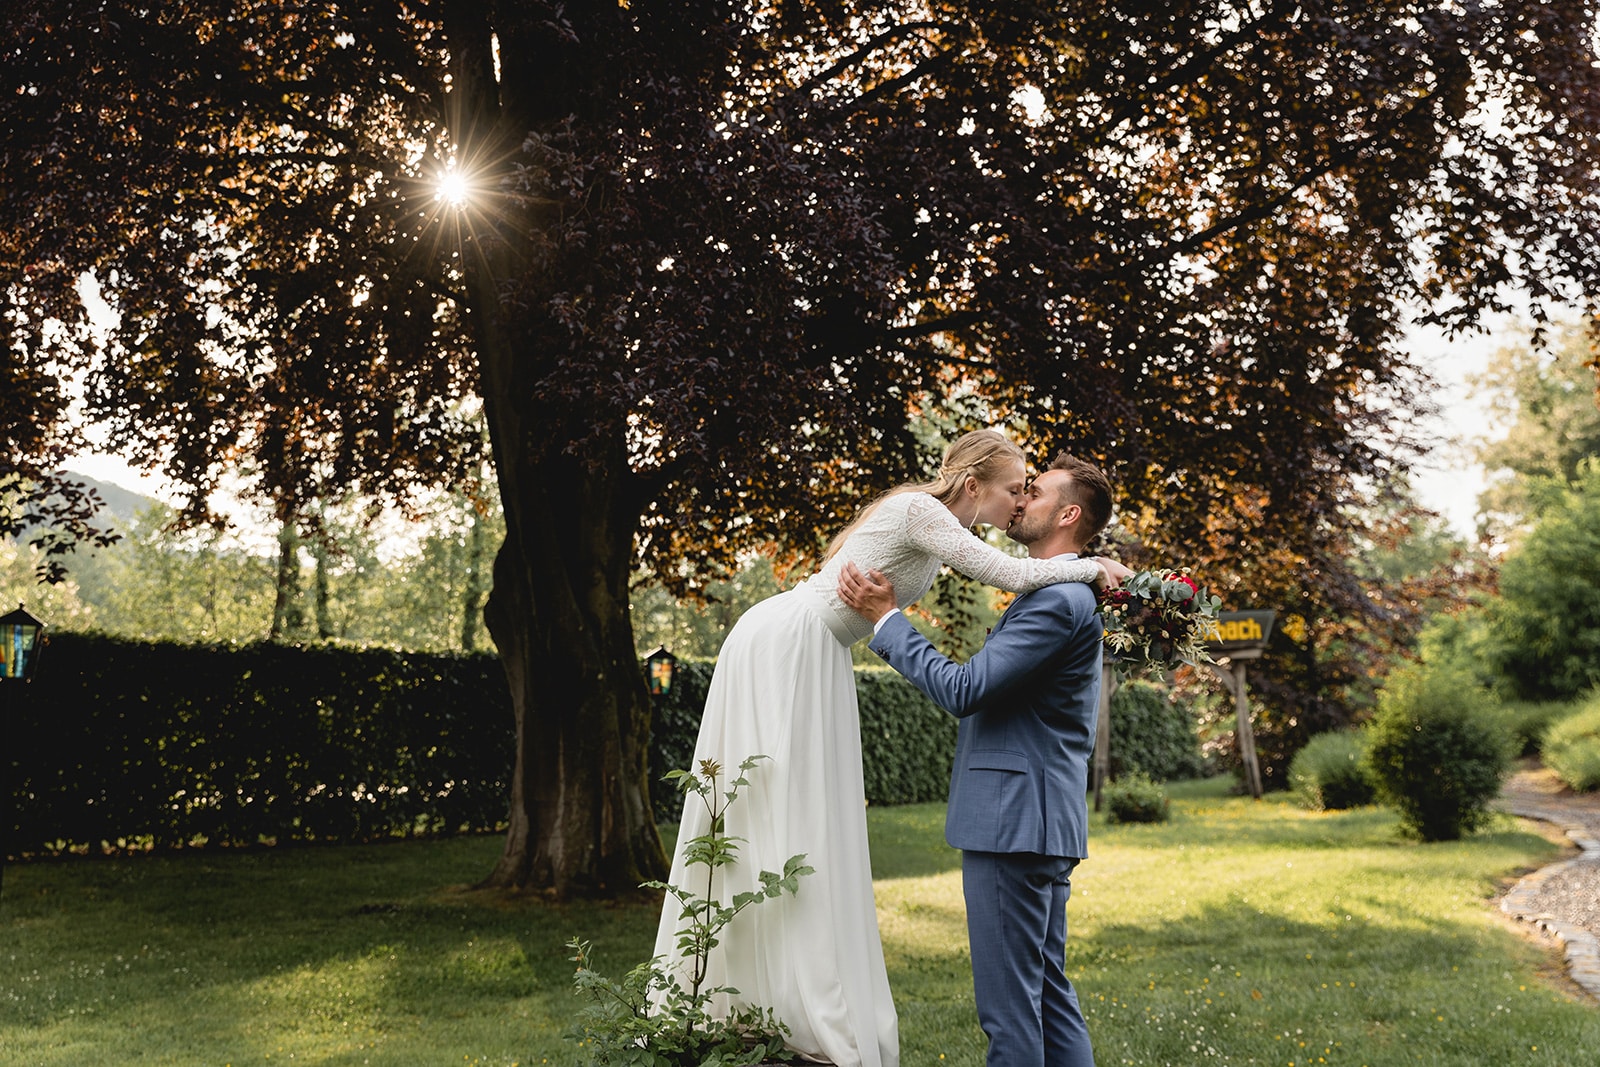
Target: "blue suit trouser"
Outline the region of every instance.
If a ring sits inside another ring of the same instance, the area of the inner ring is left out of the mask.
[[[1026,853],[963,852],[963,879],[978,1017],[989,1040],[987,1067],[1093,1067],[1092,1047],[1075,991],[1065,974],[1066,903],[1070,895],[1070,876],[1079,860]]]

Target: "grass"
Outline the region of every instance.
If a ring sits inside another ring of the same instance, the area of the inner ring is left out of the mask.
[[[565,941],[575,933],[595,941],[601,968],[618,975],[648,952],[657,913],[649,904],[566,904],[493,898],[466,888],[492,864],[500,842],[481,838],[438,842],[33,864],[7,869],[0,906],[0,1063],[42,1067],[90,1064],[538,1065],[582,1063],[581,1052],[562,1037],[574,1006]],[[1508,873],[1552,860],[1558,847],[1510,819],[1463,842],[1425,846],[1400,840],[1393,815],[1378,809],[1310,814],[1278,795],[1258,803],[1201,783],[1174,787],[1171,823],[1096,827],[1069,906],[1069,972],[1078,986],[1102,1067],[1124,1064],[1396,1065],[1584,1064],[1600,1046],[1600,1009],[1571,992],[1552,946],[1537,944],[1497,916],[1489,899]],[[981,1065],[984,1041],[973,1016],[957,856],[942,845],[942,806],[924,805],[870,811],[879,913],[900,1019],[904,1065]]]

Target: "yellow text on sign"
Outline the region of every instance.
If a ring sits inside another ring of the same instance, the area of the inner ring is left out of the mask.
[[[1224,642],[1259,641],[1263,639],[1263,632],[1259,623],[1253,619],[1247,618],[1222,622],[1217,625],[1217,640]]]

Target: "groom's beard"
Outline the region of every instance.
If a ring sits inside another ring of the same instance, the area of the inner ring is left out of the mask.
[[[1024,512],[1016,517],[1006,528],[1007,537],[1025,546],[1030,546],[1048,533],[1055,516],[1046,516],[1035,521],[1030,521],[1028,514]]]

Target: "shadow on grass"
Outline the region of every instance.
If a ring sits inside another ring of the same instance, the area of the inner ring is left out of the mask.
[[[566,1062],[571,1058],[562,1036],[577,1007],[565,941],[577,934],[595,942],[603,964],[622,972],[647,955],[659,905],[553,904],[541,898],[487,897],[468,888],[493,867],[502,839],[493,837],[406,844],[136,858],[18,866],[7,869],[0,918],[13,970],[0,999],[0,1044],[29,1064],[90,1063],[115,1049],[123,1059],[181,1063],[253,1061],[296,1053],[323,1063],[437,1064],[483,1055],[481,1062]]]

